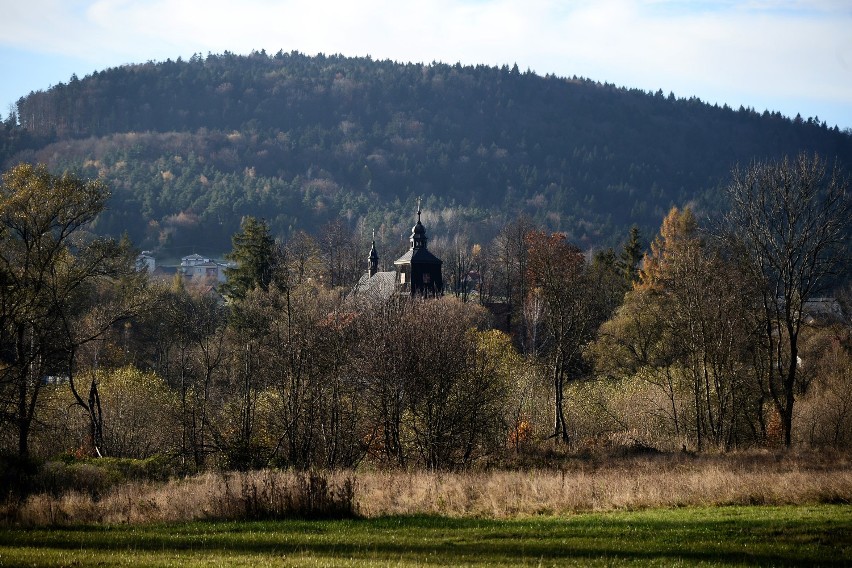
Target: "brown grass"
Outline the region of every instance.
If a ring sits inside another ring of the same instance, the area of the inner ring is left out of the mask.
[[[279,518],[291,516],[367,516],[427,514],[454,516],[506,517],[659,507],[770,504],[852,503],[852,471],[848,455],[750,453],[734,455],[654,455],[603,460],[566,460],[561,469],[456,473],[406,472],[331,472],[307,474],[270,470],[249,473],[207,474],[160,483],[132,482],[113,487],[99,498],[75,490],[58,497],[35,495],[20,503],[7,503],[0,512],[7,522],[34,525],[85,523],[120,523],[173,522],[209,519]]]
[[[57,525],[83,523],[123,523],[176,522],[215,519],[269,519],[293,517],[315,518],[322,517],[354,517],[354,481],[352,475],[345,473],[302,473],[265,470],[246,473],[208,473],[184,479],[174,479],[167,482],[127,482],[112,487],[101,496],[83,491],[69,491],[58,497],[45,493],[33,495],[20,502],[10,502],[0,509],[0,518],[26,525]]]
[[[766,452],[754,453],[693,456],[686,454],[666,454],[610,459],[568,461],[559,469],[454,474],[414,472],[386,472],[358,476],[356,495],[359,514],[369,517],[385,515],[434,514],[453,516],[505,517],[659,507],[773,504],[852,503],[852,469],[848,455],[773,454]]]

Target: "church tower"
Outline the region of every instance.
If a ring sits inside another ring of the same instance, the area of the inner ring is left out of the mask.
[[[368,261],[368,273],[370,277],[374,276],[378,271],[378,254],[376,249],[375,236],[375,231],[373,231],[373,235],[372,244],[369,254]]]
[[[421,221],[421,206],[420,199],[418,199],[417,221],[412,230],[410,241],[411,249],[394,262],[397,275],[396,282],[400,293],[412,296],[429,297],[439,296],[443,294],[443,285],[441,269],[442,261],[427,250],[428,239],[426,235],[426,231]]]

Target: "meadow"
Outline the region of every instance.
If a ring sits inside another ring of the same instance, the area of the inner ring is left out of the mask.
[[[0,566],[293,566],[398,566],[703,565],[844,566],[852,563],[852,469],[847,454],[757,451],[714,455],[685,453],[563,458],[557,467],[451,472],[362,470],[297,472],[271,469],[249,472],[214,472],[162,480],[122,478],[117,461],[103,460],[45,464],[40,475],[43,490],[0,504]]]
[[[561,457],[556,464],[489,470],[470,470],[458,472],[432,472],[421,470],[348,470],[300,472],[276,469],[241,472],[212,471],[189,477],[173,476],[154,481],[148,468],[136,479],[126,468],[127,462],[106,459],[46,463],[35,482],[40,488],[26,498],[0,503],[0,520],[8,525],[49,526],[107,523],[115,524],[170,523],[199,521],[287,519],[296,516],[335,518],[371,518],[418,515],[504,519],[525,516],[663,508],[762,505],[849,504],[852,500],[852,460],[848,454],[833,452],[786,452],[753,451],[715,454],[658,453],[622,456]]]
[[[696,507],[499,519],[402,516],[341,520],[302,520],[176,523],[135,525],[88,525],[60,528],[10,528],[0,531],[0,565],[5,566],[201,566],[409,566],[442,565],[465,566],[739,566],[844,566],[852,563],[852,509],[847,505],[821,505],[813,506],[760,506]]]

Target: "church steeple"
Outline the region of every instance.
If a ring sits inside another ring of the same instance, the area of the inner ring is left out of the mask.
[[[428,240],[426,236],[425,228],[421,222],[421,198],[418,198],[418,206],[417,215],[418,215],[416,224],[412,229],[412,233],[410,238],[411,248],[415,250],[426,249]]]
[[[433,297],[443,295],[443,282],[441,270],[442,261],[426,249],[428,240],[425,228],[421,220],[422,211],[420,198],[418,199],[417,220],[410,237],[411,248],[401,257],[394,262],[397,274],[397,288],[400,293],[412,296]]]
[[[375,230],[373,230],[372,245],[369,253],[368,262],[369,262],[368,269],[370,278],[378,272],[378,254],[376,249],[375,236]]]

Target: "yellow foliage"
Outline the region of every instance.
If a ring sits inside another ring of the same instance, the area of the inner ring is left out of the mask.
[[[97,378],[104,418],[104,438],[108,454],[113,456],[141,458],[166,451],[175,444],[174,433],[179,430],[176,417],[177,398],[161,377],[154,373],[143,372],[133,367],[125,367],[111,371],[98,373]]]

